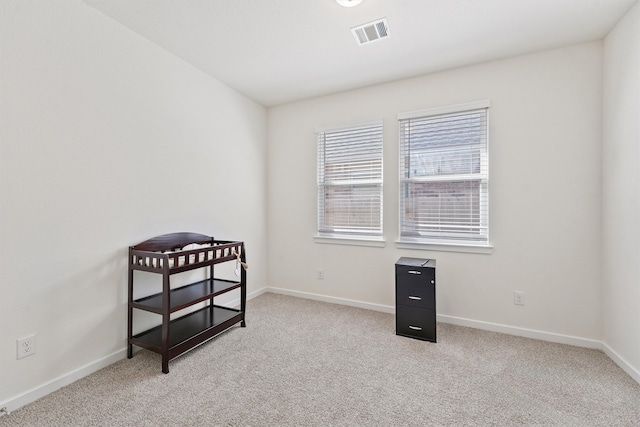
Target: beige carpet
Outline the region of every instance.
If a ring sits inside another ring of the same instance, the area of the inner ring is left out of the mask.
[[[0,419],[0,426],[321,426],[536,425],[579,426],[640,426],[640,386],[600,351],[538,341],[444,324],[438,324],[438,344],[395,336],[393,315],[273,294],[264,294],[248,303],[247,328],[236,327],[197,349],[170,363],[170,374],[162,374],[158,355],[145,351],[108,367]]]

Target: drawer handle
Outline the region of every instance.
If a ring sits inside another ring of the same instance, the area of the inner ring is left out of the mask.
[[[420,327],[413,326],[409,325],[409,328],[413,330],[420,331],[423,329]]]
[[[414,296],[410,296],[407,298],[414,300],[419,300],[423,299],[420,297]]]
[[[419,271],[413,270],[409,270],[408,273],[411,274],[421,275],[422,273]]]

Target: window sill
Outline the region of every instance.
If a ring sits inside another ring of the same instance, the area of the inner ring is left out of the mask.
[[[345,236],[323,236],[315,235],[314,238],[315,243],[328,244],[335,244],[346,245],[359,246],[380,247],[384,247],[386,243],[383,237],[376,238],[374,237],[367,237]]]
[[[464,253],[491,254],[493,251],[493,246],[489,244],[485,245],[479,245],[455,243],[421,242],[397,240],[396,243],[396,247],[400,249],[411,249],[437,251],[458,252]]]

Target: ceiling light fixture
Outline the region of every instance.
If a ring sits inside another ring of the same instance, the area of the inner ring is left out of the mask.
[[[337,3],[342,6],[347,7],[351,7],[356,6],[362,2],[362,0],[336,0]]]

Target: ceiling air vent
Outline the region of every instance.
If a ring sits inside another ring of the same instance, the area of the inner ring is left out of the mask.
[[[375,41],[381,40],[389,36],[390,34],[386,18],[383,18],[351,29],[358,44],[363,45]]]

